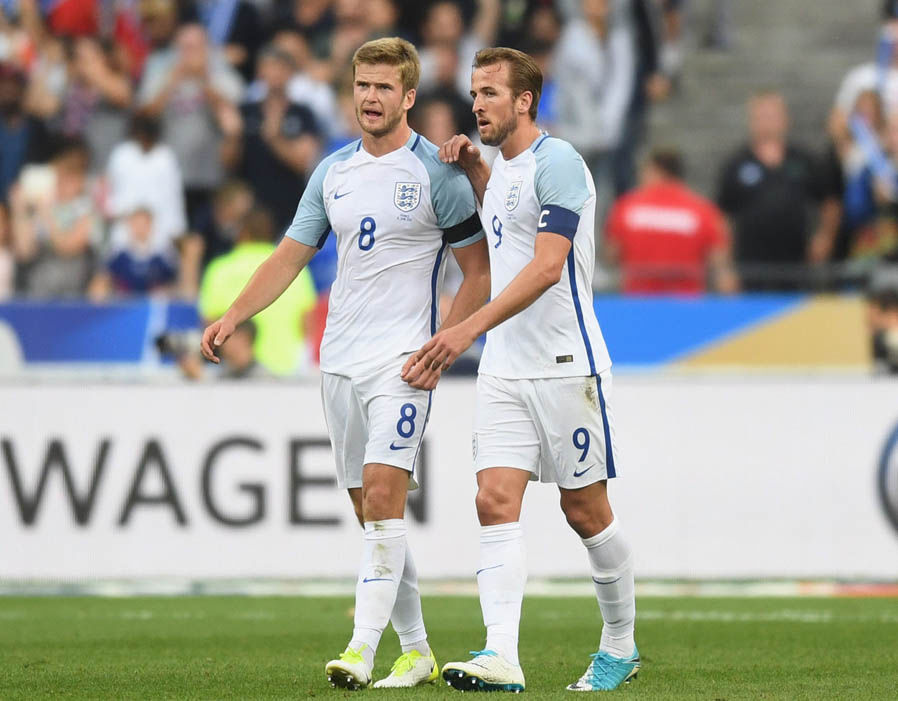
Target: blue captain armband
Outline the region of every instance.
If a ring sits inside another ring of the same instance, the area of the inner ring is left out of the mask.
[[[547,205],[542,207],[538,221],[537,233],[549,232],[559,234],[572,241],[579,224],[580,215],[570,210],[560,206],[554,205]]]

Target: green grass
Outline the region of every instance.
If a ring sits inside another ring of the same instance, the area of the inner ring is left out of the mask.
[[[272,698],[345,698],[355,694],[330,689],[323,676],[324,663],[343,648],[351,631],[351,600],[344,598],[9,598],[0,598],[0,699],[73,698],[187,698],[220,699]],[[898,599],[751,599],[647,598],[640,600],[637,638],[644,665],[637,680],[615,693],[621,697],[651,699],[898,699]],[[599,625],[595,600],[530,598],[524,604],[520,653],[527,681],[527,698],[571,698],[562,688],[580,676],[597,644]],[[428,598],[424,600],[425,618],[439,662],[463,658],[483,644],[479,606],[475,598]],[[358,692],[384,699],[455,696],[459,693],[441,685],[411,690]],[[394,633],[388,631],[381,645],[374,678],[385,676],[399,647]]]

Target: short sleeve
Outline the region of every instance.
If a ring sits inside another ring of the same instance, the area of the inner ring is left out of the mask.
[[[434,174],[435,178],[432,182],[432,201],[438,227],[443,230],[445,238],[451,247],[458,248],[473,244],[484,236],[477,211],[474,193],[468,178],[458,166],[449,166],[444,164]]]
[[[310,177],[299,203],[293,221],[286,232],[286,236],[306,245],[314,246],[320,249],[324,244],[331,227],[328,218],[324,203],[323,189],[324,181],[330,162],[327,158],[317,166]]]
[[[564,141],[549,137],[543,137],[534,148],[536,158],[535,193],[541,209],[537,231],[556,233],[572,239],[579,225],[579,219],[588,199],[592,196],[587,183],[586,172],[582,158],[572,146]]]

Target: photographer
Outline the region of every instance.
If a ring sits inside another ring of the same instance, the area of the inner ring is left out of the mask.
[[[157,339],[157,345],[163,354],[175,355],[180,368],[186,378],[192,380],[204,380],[217,379],[224,380],[269,379],[273,376],[257,361],[253,347],[256,337],[256,325],[251,321],[246,321],[238,326],[227,342],[221,346],[218,353],[222,363],[217,367],[206,364],[197,350],[198,346],[193,334],[163,336]],[[214,367],[212,377],[207,374]]]
[[[881,264],[873,274],[868,295],[868,323],[874,367],[876,374],[898,374],[898,259],[888,264]]]

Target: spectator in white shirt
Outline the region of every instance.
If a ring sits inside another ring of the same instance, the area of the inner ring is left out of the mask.
[[[620,144],[636,76],[635,42],[632,25],[631,0],[581,0],[582,16],[569,22],[564,29],[558,43],[553,73],[557,84],[557,113],[556,134],[572,143],[585,158],[595,180],[599,204],[595,210],[601,221],[611,199],[611,181],[614,151]]]
[[[885,4],[875,60],[855,66],[844,77],[837,92],[829,123],[830,134],[836,142],[848,138],[849,132],[848,121],[859,96],[864,92],[873,91],[879,94],[886,115],[898,111],[898,1],[888,0]]]
[[[164,248],[183,235],[187,228],[181,172],[172,148],[160,141],[160,124],[158,119],[139,114],[132,120],[130,140],[118,144],[111,153],[107,170],[108,201],[107,214],[116,221],[134,211],[137,206],[146,206],[153,214],[158,248]],[[122,243],[127,237],[123,224],[118,220],[113,228],[113,242]]]
[[[236,107],[243,95],[243,80],[225,60],[223,54],[210,47],[203,26],[196,24],[186,24],[179,29],[173,47],[155,53],[147,60],[139,92],[139,101],[147,113],[160,117],[162,125],[162,138],[175,151],[184,181],[189,226],[194,230],[201,229],[211,216],[211,200],[214,190],[224,179],[224,169],[219,152],[226,125],[240,118]]]

